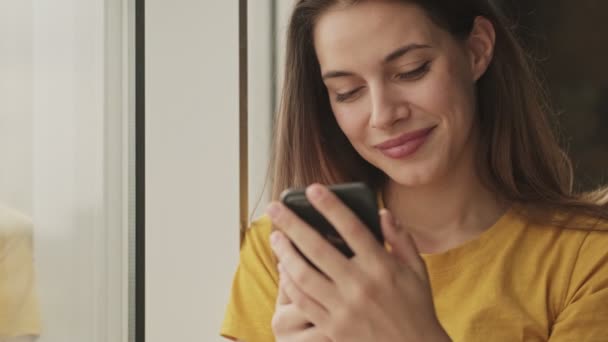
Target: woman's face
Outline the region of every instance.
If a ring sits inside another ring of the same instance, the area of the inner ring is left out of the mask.
[[[385,172],[393,181],[408,186],[418,186],[432,183],[462,163],[473,163],[472,155],[474,150],[475,82],[479,75],[475,74],[474,62],[466,42],[457,40],[451,35],[434,24],[419,7],[392,1],[368,1],[343,8],[335,7],[323,13],[315,25],[314,42],[323,77],[337,122],[358,153],[369,162]]]

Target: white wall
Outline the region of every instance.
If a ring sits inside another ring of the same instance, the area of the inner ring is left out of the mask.
[[[33,219],[37,281],[43,324],[42,342],[126,341],[127,331],[126,312],[127,228],[127,187],[124,181],[127,171],[125,114],[121,111],[123,98],[112,96],[123,92],[122,61],[122,27],[107,29],[108,16],[123,16],[121,0],[93,0],[84,2],[77,0],[35,1],[0,1],[0,152],[3,162],[0,166],[0,201],[21,211]]]
[[[216,1],[180,0],[174,1],[148,0],[146,7],[146,217],[146,342],[167,341],[220,341],[218,334],[223,316],[231,280],[238,258],[238,214],[238,118],[239,108],[238,83],[238,1]]]

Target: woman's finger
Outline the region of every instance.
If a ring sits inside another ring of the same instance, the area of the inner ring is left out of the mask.
[[[300,309],[294,304],[289,304],[285,305],[279,305],[276,309],[272,319],[272,325],[274,333],[284,333],[286,334],[290,332],[307,329],[312,325],[306,318]]]
[[[277,299],[276,303],[277,307],[284,305],[286,305],[292,303],[291,301],[281,286],[279,286]],[[277,269],[281,269],[280,262],[279,262],[277,266]]]
[[[310,260],[325,274],[332,279],[342,279],[348,275],[349,260],[345,257],[313,228],[311,227],[288,208],[280,202],[275,202],[270,205],[267,211],[272,220],[273,224],[291,240],[306,257]],[[275,237],[276,230],[271,236],[271,243],[273,235]]]
[[[299,289],[298,285],[294,283],[289,274],[284,272],[282,277],[280,286],[284,289],[287,295],[292,300],[294,305],[301,311],[306,320],[316,326],[320,326],[325,324],[328,321],[329,315],[328,311],[320,304],[315,300]]]
[[[313,206],[331,223],[353,251],[357,255],[361,256],[363,260],[375,261],[379,258],[375,257],[384,254],[383,247],[376,239],[370,231],[354,212],[350,209],[331,191],[327,188],[319,184],[313,184],[306,189],[306,195]]]
[[[403,227],[398,227],[392,214],[387,209],[382,209],[380,212],[380,216],[383,235],[391,248],[391,252],[398,260],[401,263],[408,266],[422,278],[427,279],[426,267],[423,260],[420,256],[416,245],[411,235]]]
[[[318,327],[314,326],[308,328],[297,333],[291,338],[289,338],[289,342],[332,342],[329,338],[323,335]]]
[[[283,289],[279,286],[279,290],[276,304],[278,306],[285,305],[293,303],[292,302]]]
[[[338,297],[337,290],[331,280],[316,270],[309,264],[305,260],[296,250],[292,244],[282,232],[273,232],[273,248],[280,261],[278,267],[281,280],[287,276],[295,282],[300,290],[316,301],[323,304],[324,307],[336,305]],[[291,297],[290,293],[286,291],[287,296],[293,303],[296,299]]]

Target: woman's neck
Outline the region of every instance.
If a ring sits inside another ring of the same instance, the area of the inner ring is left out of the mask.
[[[439,182],[418,187],[407,187],[389,180],[385,188],[384,199],[386,206],[396,218],[412,235],[421,253],[439,253],[449,250],[477,237],[484,231],[492,226],[506,211],[508,204],[486,188],[471,167],[458,167]],[[463,163],[470,166],[474,163]]]

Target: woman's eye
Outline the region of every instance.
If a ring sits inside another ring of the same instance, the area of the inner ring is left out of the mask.
[[[430,64],[429,60],[422,65],[418,68],[412,71],[396,74],[396,78],[400,80],[415,80],[420,78],[426,74],[428,72]]]
[[[412,80],[416,80],[422,77],[427,73],[430,68],[430,61],[427,61],[418,68],[414,70],[404,73],[400,73],[396,75],[396,79],[401,80],[406,80],[410,81]],[[363,87],[360,87],[345,93],[336,93],[335,102],[345,102],[353,98]]]
[[[351,91],[344,93],[336,93],[336,95],[335,100],[338,102],[344,102],[348,100],[354,96],[358,91],[362,89],[362,86]]]

